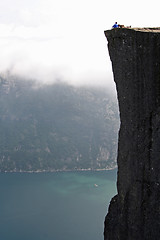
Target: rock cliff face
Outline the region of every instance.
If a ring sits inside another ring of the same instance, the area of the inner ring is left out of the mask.
[[[108,47],[113,69],[114,78],[116,85],[119,104],[120,116],[121,124],[119,133],[118,156],[118,170],[117,189],[118,193],[111,201],[108,213],[105,220],[104,239],[107,240],[160,240],[160,32],[159,28],[156,29],[116,29],[105,31],[108,42]]]

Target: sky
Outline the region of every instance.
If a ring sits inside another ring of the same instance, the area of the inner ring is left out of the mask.
[[[147,1],[141,0],[129,1],[123,0],[121,1],[105,0],[16,0],[0,0],[0,73],[9,72],[14,75],[27,78],[33,78],[39,81],[47,83],[53,82],[58,80],[65,81],[72,84],[78,85],[82,85],[86,84],[114,86],[111,65],[107,48],[107,41],[104,35],[104,30],[110,29],[115,21],[126,26],[139,27],[155,27],[160,26],[159,19],[159,4],[158,0]]]

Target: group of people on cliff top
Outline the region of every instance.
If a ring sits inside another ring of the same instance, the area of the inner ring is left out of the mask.
[[[113,28],[131,28],[131,26],[124,27],[126,26],[122,25],[121,25],[116,22],[115,23],[112,27]]]

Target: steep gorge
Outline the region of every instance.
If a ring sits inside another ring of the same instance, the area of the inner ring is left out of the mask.
[[[113,70],[114,80],[116,84],[120,115],[121,124],[119,133],[118,154],[117,161],[118,165],[117,188],[117,195],[111,201],[107,215],[105,219],[104,240],[156,240],[160,239],[160,28],[138,29],[123,29],[115,29],[105,31],[105,35],[108,41],[108,48]]]

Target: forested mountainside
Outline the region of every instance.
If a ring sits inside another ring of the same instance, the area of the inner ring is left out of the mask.
[[[61,83],[50,85],[37,86],[36,82],[29,80],[18,79],[15,77],[1,77],[0,78],[0,171],[44,171],[65,170],[88,169],[102,169],[113,168],[116,166],[117,144],[117,139],[119,124],[119,116],[116,98],[111,95],[105,88],[85,87],[76,87]]]

